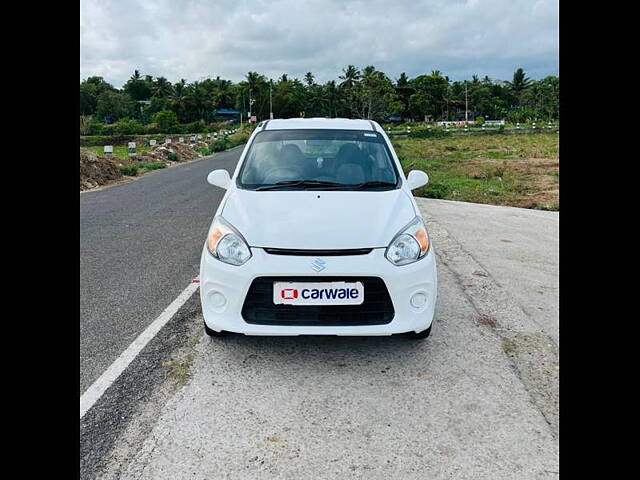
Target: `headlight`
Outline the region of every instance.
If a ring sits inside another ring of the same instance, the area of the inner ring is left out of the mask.
[[[249,247],[240,233],[230,224],[220,216],[216,216],[214,220],[207,239],[207,248],[209,253],[221,261],[233,265],[243,265],[251,256],[251,252]]]
[[[414,217],[416,218],[398,233],[386,249],[385,256],[389,261],[395,265],[404,265],[412,263],[427,255],[430,245],[429,238],[424,223],[420,217]]]

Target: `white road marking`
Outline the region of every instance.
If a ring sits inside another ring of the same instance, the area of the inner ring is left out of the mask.
[[[84,416],[87,411],[97,402],[104,393],[115,381],[149,342],[174,315],[199,287],[199,282],[192,281],[168,307],[151,323],[111,365],[82,395],[80,399],[80,420]]]

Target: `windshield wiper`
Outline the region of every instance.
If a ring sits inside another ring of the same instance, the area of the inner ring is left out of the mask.
[[[355,190],[366,189],[376,187],[395,187],[396,183],[387,182],[383,181],[369,181],[358,184],[349,185]]]
[[[255,191],[271,190],[280,188],[295,187],[301,186],[302,187],[313,187],[317,186],[324,187],[340,187],[345,186],[345,184],[328,181],[316,180],[288,180],[286,181],[281,181],[271,185],[264,185],[256,188]]]

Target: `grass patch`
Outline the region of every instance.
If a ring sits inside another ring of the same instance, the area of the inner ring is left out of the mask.
[[[125,159],[129,157],[128,148],[127,146],[121,146],[113,145],[113,156],[120,158]],[[98,154],[103,155],[104,151],[103,146],[88,146],[87,149]],[[149,150],[151,147],[147,145],[137,145],[136,149],[137,153],[140,153]]]
[[[159,169],[166,168],[166,164],[163,162],[140,162],[136,165],[139,169],[143,169],[149,171]]]
[[[430,177],[429,185],[413,191],[415,195],[424,197],[548,210],[559,210],[558,181],[559,177],[558,138],[556,134],[527,134],[513,135],[488,134],[479,136],[447,136],[440,138],[411,138],[395,140],[394,145],[406,173],[412,169],[424,170]]]
[[[119,168],[123,175],[130,176],[137,176],[139,172],[139,169],[137,165],[124,165],[119,167]]]
[[[175,386],[184,386],[192,375],[190,371],[193,364],[193,354],[189,354],[184,357],[165,362],[161,365],[167,369],[167,377],[173,382]]]

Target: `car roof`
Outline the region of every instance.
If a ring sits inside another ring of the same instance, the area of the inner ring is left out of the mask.
[[[317,117],[313,118],[299,118],[281,119],[267,120],[258,125],[258,127],[264,127],[264,130],[305,129],[325,129],[348,130],[372,130],[379,131],[379,127],[376,122],[360,119],[332,118],[326,118]]]

